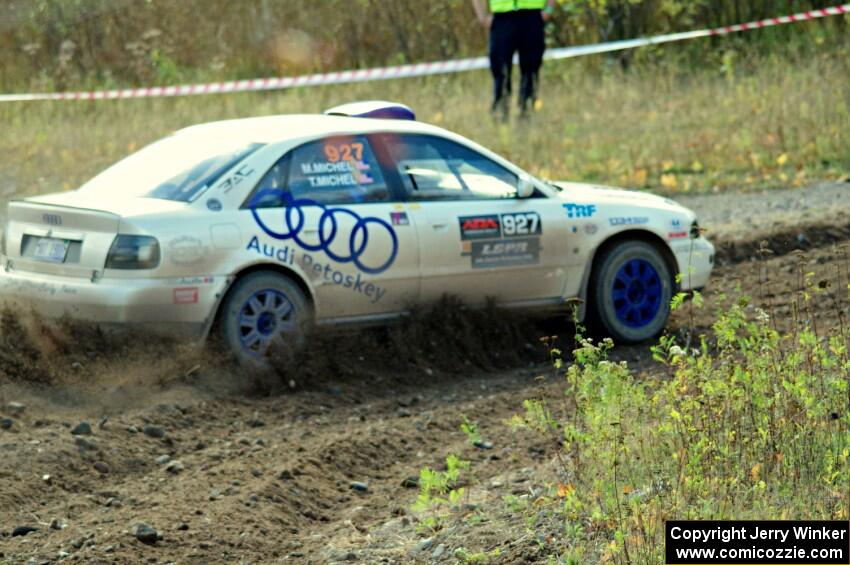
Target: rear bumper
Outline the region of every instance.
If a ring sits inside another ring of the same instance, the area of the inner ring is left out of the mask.
[[[700,289],[706,286],[714,266],[715,254],[715,249],[713,244],[703,237],[695,239],[687,239],[672,245],[681,276],[680,288],[682,291]]]
[[[66,277],[10,270],[0,270],[0,300],[34,310],[47,317],[67,316],[73,319],[108,324],[141,326],[170,333],[203,335],[211,321],[221,295],[227,287],[227,277],[189,277],[177,279],[100,279],[95,281],[74,277]]]

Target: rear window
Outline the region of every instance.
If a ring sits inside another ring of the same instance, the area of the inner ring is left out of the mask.
[[[194,200],[220,179],[222,175],[259,148],[261,144],[253,144],[231,152],[223,153],[202,161],[179,173],[158,186],[145,196],[155,198],[186,202],[190,202]]]
[[[145,197],[185,202],[192,202],[217,181],[227,172],[263,145],[259,143],[248,143],[219,138],[205,139],[194,136],[176,135],[156,142],[110,167],[81,187],[80,192],[88,196],[108,198]]]

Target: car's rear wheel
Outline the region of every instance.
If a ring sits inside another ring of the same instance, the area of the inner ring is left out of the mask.
[[[301,289],[289,278],[279,273],[264,271],[249,274],[236,281],[225,300],[220,317],[220,332],[225,343],[241,361],[263,363],[271,347],[282,344],[296,345],[306,325],[311,321],[312,313],[309,303]]]
[[[651,244],[641,241],[628,241],[617,244],[601,253],[590,279],[589,294],[588,322],[614,339],[616,343],[630,344],[649,340],[659,335],[666,325],[670,312],[673,282],[669,267],[659,250]]]

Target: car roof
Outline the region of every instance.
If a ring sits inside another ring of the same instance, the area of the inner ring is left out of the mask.
[[[228,120],[207,123],[191,126],[178,131],[176,135],[225,136],[232,139],[242,139],[247,143],[275,143],[293,139],[341,134],[384,132],[433,133],[459,137],[438,127],[410,120],[381,119],[315,114],[279,115]]]

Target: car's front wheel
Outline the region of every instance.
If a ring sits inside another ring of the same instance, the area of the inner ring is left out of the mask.
[[[666,325],[670,312],[673,283],[671,273],[664,258],[656,247],[643,241],[626,241],[604,250],[598,258],[590,280],[589,295],[588,322],[595,325],[618,343],[630,344],[649,340],[659,335]]]
[[[220,332],[225,343],[241,361],[261,363],[273,345],[283,343],[296,344],[306,324],[311,320],[312,314],[309,303],[301,289],[289,278],[278,273],[263,271],[249,274],[237,280],[226,298],[222,308],[220,320]]]

